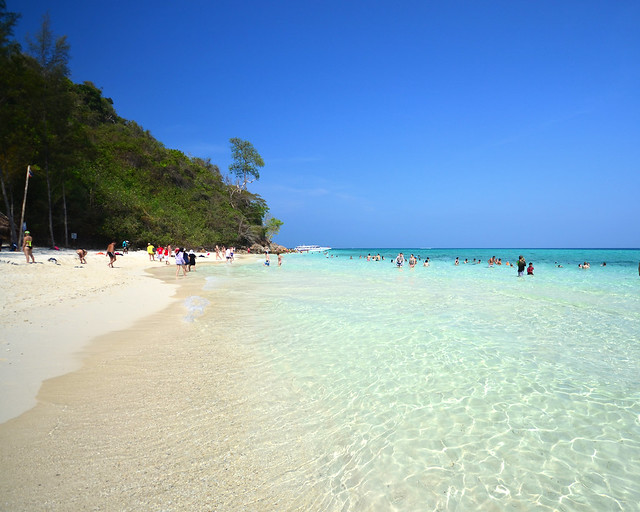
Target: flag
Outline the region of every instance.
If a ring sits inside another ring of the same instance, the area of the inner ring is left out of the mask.
[[[28,166],[27,171],[27,176],[30,178],[32,178],[34,175],[33,171],[32,171],[30,166]]]

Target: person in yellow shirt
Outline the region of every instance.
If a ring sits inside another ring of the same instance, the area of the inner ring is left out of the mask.
[[[149,260],[151,261],[155,261],[155,247],[150,243],[148,243],[147,250],[147,251],[149,255]]]

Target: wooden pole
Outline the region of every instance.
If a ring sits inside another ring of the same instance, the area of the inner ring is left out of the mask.
[[[27,195],[29,180],[31,173],[31,169],[29,164],[27,170],[25,184],[25,188],[24,192],[22,208],[21,219],[19,227],[19,250],[21,249],[24,235],[24,231],[23,228],[25,212]]]

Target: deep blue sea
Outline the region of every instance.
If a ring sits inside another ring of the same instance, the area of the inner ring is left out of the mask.
[[[378,511],[446,510],[451,511],[603,511],[640,510],[640,250],[556,249],[483,249],[367,248],[333,250],[323,253],[285,255],[282,267],[258,264],[199,266],[198,277],[207,276],[201,295],[188,299],[189,319],[211,328],[224,328],[253,358],[252,379],[266,427],[252,439],[257,446],[279,444],[288,455],[272,485],[299,488],[301,495],[315,496],[309,510]],[[535,266],[534,275],[518,278],[516,267],[486,265],[492,255],[515,264],[520,253]],[[221,326],[216,324],[222,303],[242,304],[242,314]],[[392,261],[400,251],[420,258],[415,268],[397,268]],[[367,254],[384,256],[382,261],[367,261]],[[589,270],[577,267],[588,261]]]

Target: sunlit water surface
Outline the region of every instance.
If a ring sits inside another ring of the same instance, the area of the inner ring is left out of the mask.
[[[189,298],[187,320],[215,322],[216,306],[228,300],[242,305],[245,313],[230,336],[256,355],[255,390],[264,406],[264,420],[270,427],[255,443],[281,444],[283,432],[303,446],[304,460],[296,461],[280,477],[323,497],[312,504],[316,510],[456,510],[460,511],[537,510],[589,511],[637,510],[640,497],[640,306],[639,250],[444,250],[404,249],[405,256],[420,255],[418,267],[397,269],[391,261],[399,249],[334,250],[325,254],[285,255],[283,267],[256,264],[198,267],[198,277],[208,276],[201,295]],[[518,278],[515,268],[488,267],[486,261],[492,254],[515,263],[520,252],[535,263],[535,276]],[[455,257],[483,260],[481,265],[453,265]],[[385,261],[366,261],[367,253],[384,255]],[[589,271],[576,267],[585,260],[592,262]],[[432,260],[428,268],[421,266],[427,255]]]

